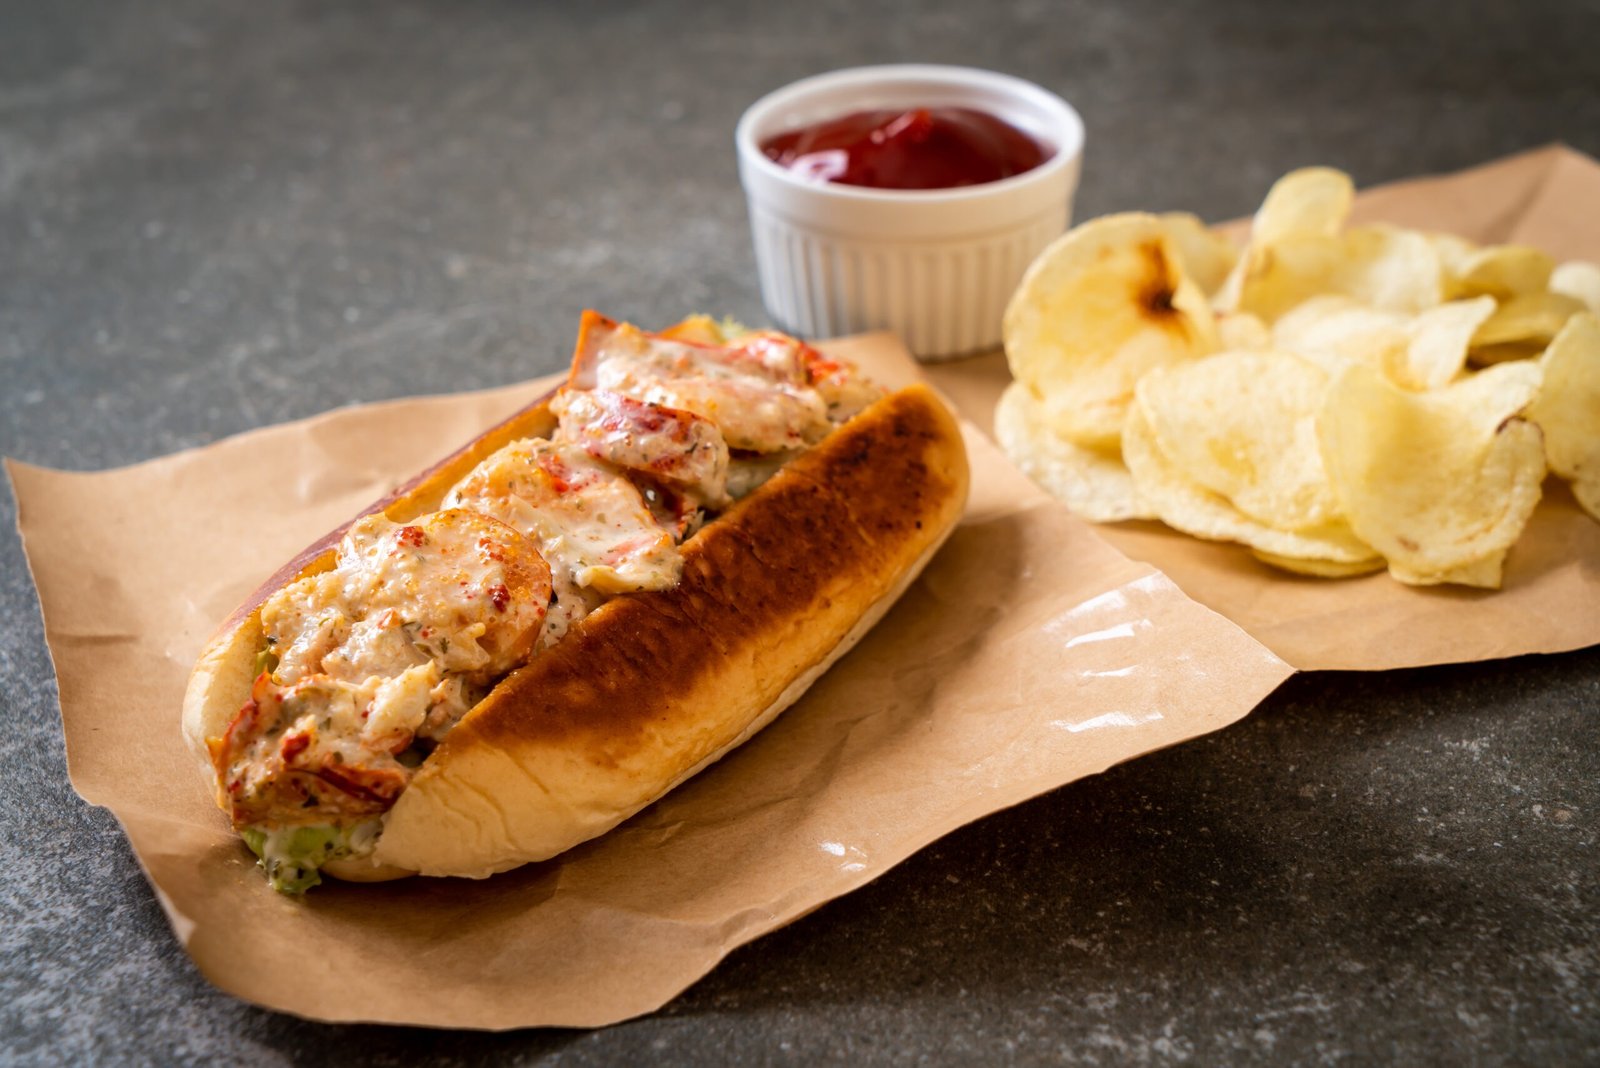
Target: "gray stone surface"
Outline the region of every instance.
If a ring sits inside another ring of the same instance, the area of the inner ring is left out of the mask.
[[[693,308],[762,319],[730,140],[743,105],[799,75],[865,62],[922,59],[1000,68],[1049,85],[1077,103],[1090,128],[1079,215],[1158,205],[1224,218],[1250,211],[1273,176],[1316,160],[1348,168],[1364,183],[1461,166],[1558,138],[1600,154],[1600,6],[1568,0],[1511,4],[1192,2],[862,5],[834,0],[759,8],[733,3],[25,3],[0,3],[0,453],[70,469],[124,464],[343,403],[512,382],[559,365],[584,305],[654,324]],[[859,893],[743,950],[660,1014],[603,1031],[486,1035],[318,1025],[245,1006],[209,988],[178,947],[113,820],[70,792],[49,662],[8,496],[0,499],[0,1060],[9,1063],[813,1063],[823,1059],[892,1063],[1593,1063],[1600,1061],[1599,650],[1450,669],[1296,678],[1236,728],[1080,783],[961,830]]]

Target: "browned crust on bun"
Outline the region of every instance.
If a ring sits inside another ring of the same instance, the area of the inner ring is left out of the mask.
[[[340,877],[383,877],[406,872],[479,877],[555,855],[616,825],[743,741],[791,703],[892,604],[954,527],[964,508],[969,473],[959,426],[929,389],[915,385],[883,398],[830,435],[684,544],[684,577],[671,589],[618,596],[578,623],[565,639],[504,680],[445,737],[389,812],[372,861],[341,861],[328,869]],[[245,697],[259,633],[257,608],[276,586],[258,591],[202,660],[186,700],[185,732],[203,750],[206,703],[234,712]],[[374,508],[402,520],[429,511],[460,476],[498,445],[528,433],[528,409],[497,429],[493,447],[477,441]],[[301,570],[280,572],[280,585],[321,564],[337,534],[301,556]]]

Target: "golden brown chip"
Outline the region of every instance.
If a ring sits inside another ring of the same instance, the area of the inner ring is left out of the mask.
[[[1537,364],[1503,364],[1433,392],[1404,392],[1373,369],[1352,365],[1332,385],[1317,425],[1322,454],[1337,498],[1355,533],[1408,575],[1445,575],[1506,549],[1517,539],[1539,498],[1545,465],[1541,433],[1531,422],[1515,416],[1530,404],[1539,387],[1540,370]]]
[[[1335,236],[1343,229],[1354,202],[1354,183],[1347,174],[1328,167],[1307,167],[1290,172],[1274,183],[1253,219],[1251,234],[1251,244],[1269,246],[1287,238]]]
[[[1005,350],[1014,377],[1041,398],[1048,424],[1073,444],[1114,450],[1119,442],[1123,418],[1139,378],[1152,368],[1190,360],[1216,349],[1214,318],[1202,291],[1185,273],[1162,219],[1145,213],[1103,217],[1073,229],[1045,250],[1030,267],[1007,308],[1003,325]]]
[[[1218,351],[1243,351],[1268,349],[1272,347],[1272,334],[1258,317],[1246,312],[1226,312],[1217,314]]]
[[[1235,541],[1278,556],[1346,563],[1373,560],[1375,552],[1351,533],[1346,523],[1338,519],[1324,526],[1300,531],[1281,531],[1255,520],[1233,507],[1226,499],[1192,481],[1164,455],[1138,404],[1129,409],[1123,437],[1123,456],[1144,499],[1152,506],[1163,522],[1175,529],[1206,539]]]
[[[1046,422],[1042,405],[1021,382],[1013,382],[1004,392],[996,408],[994,426],[997,441],[1019,469],[1081,517],[1098,522],[1155,518],[1155,512],[1143,501],[1119,453],[1087,448],[1076,444],[1056,433]]]
[[[1425,232],[1425,236],[1434,247],[1439,256],[1447,292],[1455,292],[1456,284],[1464,270],[1468,259],[1477,250],[1477,246],[1472,242],[1453,234],[1434,232]]]
[[[1338,374],[1346,365],[1358,363],[1381,368],[1403,361],[1409,339],[1405,317],[1396,313],[1376,310],[1344,295],[1332,294],[1311,297],[1277,320],[1272,327],[1273,348],[1299,355],[1316,363],[1330,374]]]
[[[1230,240],[1206,226],[1198,217],[1188,213],[1172,212],[1159,215],[1164,231],[1181,259],[1185,273],[1209,296],[1220,288],[1239,257],[1240,251]]]
[[[1434,245],[1420,233],[1379,226],[1354,228],[1333,236],[1290,236],[1257,249],[1252,245],[1251,262],[1241,281],[1236,308],[1257,314],[1269,323],[1313,297],[1336,293],[1378,310],[1412,315],[1443,301],[1442,270]]]
[[[1535,292],[1512,297],[1500,303],[1492,315],[1473,333],[1471,345],[1474,350],[1509,344],[1536,345],[1541,349],[1552,340],[1573,314],[1587,310],[1583,302],[1573,297],[1551,292]]]
[[[1251,552],[1259,560],[1274,567],[1300,575],[1324,578],[1344,578],[1370,574],[1385,569],[1386,563],[1381,556],[1373,556],[1365,560],[1346,563],[1323,560],[1283,556],[1252,548]]]
[[[1502,301],[1522,295],[1546,291],[1555,264],[1551,257],[1540,250],[1524,246],[1503,245],[1477,248],[1455,265],[1453,293],[1459,297],[1486,295]]]
[[[1288,531],[1324,526],[1337,517],[1337,506],[1322,465],[1314,424],[1329,378],[1318,366],[1293,355],[1276,352],[1231,352],[1148,373],[1138,384],[1137,403],[1162,452],[1189,480],[1227,499],[1240,512],[1266,525]]]
[[[1549,283],[1549,291],[1581,300],[1589,311],[1600,315],[1600,266],[1586,261],[1569,261],[1554,268]]]
[[[1542,356],[1543,382],[1539,395],[1527,414],[1543,431],[1546,456],[1551,470],[1570,481],[1580,505],[1592,516],[1600,520],[1600,319],[1588,312],[1574,315]]]
[[[1274,183],[1253,219],[1248,244],[1213,299],[1218,311],[1241,311],[1244,287],[1250,276],[1259,272],[1270,257],[1270,246],[1286,239],[1301,238],[1332,238],[1343,229],[1354,199],[1354,186],[1349,176],[1331,168],[1313,167],[1290,172]]]
[[[1507,550],[1502,549],[1487,556],[1460,566],[1440,572],[1426,572],[1414,571],[1397,562],[1390,562],[1388,568],[1390,576],[1404,584],[1421,586],[1451,584],[1490,589],[1499,589],[1503,579],[1503,568]]]
[[[1486,295],[1474,298],[1449,302],[1424,311],[1409,321],[1406,326],[1408,337],[1405,349],[1384,366],[1392,382],[1409,389],[1424,390],[1443,387],[1459,376],[1465,367],[1471,339],[1495,310],[1495,301]]]

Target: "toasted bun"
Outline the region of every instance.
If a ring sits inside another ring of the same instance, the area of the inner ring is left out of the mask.
[[[882,399],[808,451],[684,545],[684,577],[672,589],[622,595],[581,620],[561,642],[506,678],[446,736],[390,810],[372,860],[336,862],[324,869],[341,878],[385,878],[407,873],[480,877],[557,854],[611,828],[747,739],[795,700],[885,612],[948,535],[963,512],[969,474],[959,427],[940,401],[927,388],[916,385]],[[259,636],[258,607],[281,584],[330,565],[339,530],[314,546],[252,598],[200,659],[185,702],[185,731],[198,750],[224,729],[248,694]],[[544,429],[520,429],[540,417],[533,408],[491,432],[494,445],[472,444],[379,507],[393,518],[410,518],[434,508],[449,486],[500,443]]]

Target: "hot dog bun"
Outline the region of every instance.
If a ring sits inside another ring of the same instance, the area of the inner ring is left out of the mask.
[[[745,740],[792,703],[890,607],[952,530],[964,507],[969,475],[959,427],[936,395],[915,385],[873,403],[685,543],[683,578],[672,588],[619,595],[580,621],[565,638],[504,679],[437,745],[388,814],[371,859],[333,861],[324,870],[341,878],[374,879],[413,873],[478,877],[550,857],[613,827]],[[330,568],[343,527],[308,547],[242,605],[199,659],[184,702],[184,734],[202,756],[248,697],[262,638],[259,608],[274,591],[300,577]],[[480,460],[510,440],[548,433],[555,419],[540,401],[507,420],[368,510],[402,523],[438,508],[445,492]]]

